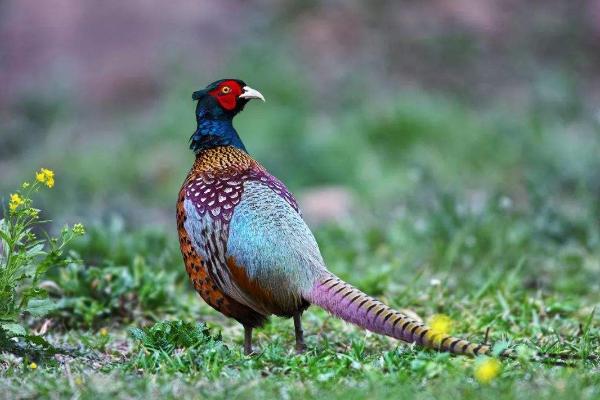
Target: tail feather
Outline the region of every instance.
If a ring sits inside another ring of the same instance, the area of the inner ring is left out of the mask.
[[[489,354],[491,350],[489,346],[482,344],[474,343],[439,332],[435,331],[421,322],[384,304],[331,274],[321,279],[305,298],[311,303],[319,306],[336,316],[370,331],[392,337],[406,342],[413,343],[429,348],[461,355],[477,356]]]

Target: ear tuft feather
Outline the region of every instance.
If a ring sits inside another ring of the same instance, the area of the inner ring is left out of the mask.
[[[192,94],[192,99],[195,100],[200,100],[206,93],[206,91],[204,90],[199,90],[201,91],[197,91]]]

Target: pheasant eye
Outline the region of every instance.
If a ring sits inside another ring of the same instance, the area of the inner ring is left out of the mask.
[[[231,92],[231,88],[228,86],[224,86],[223,88],[222,86],[221,93],[226,94],[230,93]]]

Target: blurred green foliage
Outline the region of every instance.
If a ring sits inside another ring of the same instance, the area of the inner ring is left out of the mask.
[[[262,90],[270,100],[264,104],[251,104],[236,120],[236,125],[250,152],[297,193],[316,185],[327,184],[344,185],[360,198],[359,212],[376,208],[385,211],[398,206],[409,193],[442,189],[460,196],[468,191],[482,191],[488,198],[501,193],[513,199],[519,207],[534,207],[534,197],[550,197],[561,206],[573,208],[576,202],[587,202],[598,216],[597,202],[592,201],[600,192],[600,159],[596,156],[600,150],[600,128],[594,114],[584,110],[566,117],[555,112],[556,104],[549,99],[541,98],[519,109],[499,104],[492,108],[473,107],[457,99],[439,94],[407,90],[367,103],[369,92],[362,102],[359,97],[352,107],[321,111],[312,95],[293,85],[288,89],[293,95],[270,83]],[[153,105],[148,114],[110,122],[109,130],[90,134],[86,127],[55,124],[42,147],[28,149],[26,157],[11,164],[10,175],[0,185],[18,180],[29,165],[51,166],[58,172],[60,193],[48,204],[52,215],[80,214],[90,222],[108,219],[115,214],[125,217],[128,223],[163,226],[170,223],[177,191],[194,158],[186,142],[194,128],[193,105],[188,95],[196,86],[179,84]],[[68,144],[70,152],[66,158],[61,150]],[[267,79],[258,77],[258,86]]]
[[[124,232],[122,224],[115,219],[110,227],[90,229],[86,237],[74,243],[71,250],[73,258],[81,261],[72,263],[50,275],[53,280],[53,287],[58,287],[54,295],[61,296],[53,315],[61,320],[67,327],[93,328],[103,324],[156,318],[159,313],[171,312],[179,307],[177,292],[182,289],[181,279],[185,273],[180,266],[179,255],[164,234],[154,231],[138,231],[134,233]],[[180,283],[175,286],[176,279]]]

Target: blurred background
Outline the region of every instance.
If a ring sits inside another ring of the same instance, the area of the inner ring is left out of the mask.
[[[238,77],[265,94],[267,103],[251,103],[235,122],[249,152],[298,194],[310,225],[382,226],[406,222],[416,237],[438,235],[442,244],[459,220],[495,213],[524,221],[514,234],[554,241],[575,241],[586,249],[598,249],[600,180],[600,0],[551,0],[522,2],[514,0],[345,1],[150,1],[4,0],[0,2],[0,188],[3,197],[42,166],[56,171],[56,188],[40,200],[46,216],[59,223],[81,221],[89,225],[114,222],[133,228],[149,226],[168,233],[175,243],[174,206],[178,189],[194,159],[187,142],[195,127],[192,92],[219,78]]]

